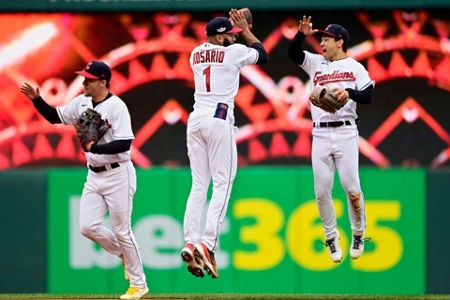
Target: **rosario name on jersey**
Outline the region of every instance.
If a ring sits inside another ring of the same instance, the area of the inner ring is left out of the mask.
[[[366,69],[357,61],[350,57],[344,59],[333,61],[326,60],[324,56],[304,51],[305,57],[303,64],[301,66],[309,76],[312,83],[310,87],[311,91],[317,85],[327,86],[329,88],[337,87],[343,89],[349,88],[357,90],[363,90],[371,85],[374,85],[374,81],[370,78]],[[334,113],[329,113],[311,104],[311,114],[313,122],[322,121],[329,121],[355,119],[357,118],[356,109],[356,103],[350,99],[345,106]]]
[[[215,109],[218,102],[226,103],[230,109],[234,109],[234,97],[236,96],[239,86],[240,67],[257,63],[259,54],[257,50],[240,44],[233,44],[226,47],[209,43],[204,43],[195,48],[192,52],[190,58],[190,64],[194,74],[195,89],[194,100],[195,100],[194,109],[208,108]]]

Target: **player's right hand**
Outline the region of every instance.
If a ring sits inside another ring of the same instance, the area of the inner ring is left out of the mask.
[[[299,22],[298,30],[307,36],[310,35],[314,34],[319,31],[318,30],[312,28],[311,16],[305,17],[307,16],[303,16],[303,17]]]
[[[21,86],[20,90],[22,93],[30,99],[32,100],[36,99],[41,96],[40,95],[39,88],[36,87],[36,88],[27,83],[25,83]]]
[[[342,88],[334,87],[336,88],[332,88],[333,93],[334,91],[335,98],[338,102],[342,103],[346,103],[348,101],[349,95],[348,91],[344,90],[346,89],[340,89]]]
[[[240,10],[232,8],[229,12],[230,20],[231,20],[234,27],[237,27],[242,29],[243,31],[249,29],[249,25],[242,10]]]

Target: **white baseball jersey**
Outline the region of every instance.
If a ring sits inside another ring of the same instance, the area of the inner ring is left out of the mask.
[[[98,144],[108,143],[114,140],[125,140],[134,139],[134,135],[132,131],[130,116],[126,105],[120,98],[114,95],[93,107],[92,98],[84,95],[79,95],[66,105],[57,108],[58,115],[64,124],[76,124],[79,117],[86,109],[90,108],[95,110],[101,114],[103,120],[107,120],[111,126],[111,128],[107,130],[105,134],[98,142]],[[110,155],[98,154],[87,152],[85,154],[88,164],[95,166],[100,166],[117,162],[122,162],[130,160],[130,151]]]
[[[311,81],[311,90],[318,85],[327,86],[330,88],[338,87],[344,89],[349,88],[357,90],[363,90],[369,86],[374,84],[365,68],[358,62],[354,59],[350,57],[344,59],[333,61],[326,60],[323,55],[314,54],[304,50],[305,58],[301,66],[309,76]],[[316,122],[323,122],[341,120],[353,120],[357,118],[356,109],[356,103],[350,99],[345,106],[335,113],[329,113],[311,104],[312,121]]]
[[[226,103],[232,111],[234,107],[234,98],[238,92],[240,73],[240,68],[247,65],[255,64],[258,60],[259,54],[257,50],[240,44],[234,44],[226,47],[209,43],[204,43],[193,50],[190,57],[190,64],[194,74],[195,89],[194,98],[195,102],[194,106],[194,110],[209,109],[215,109],[218,102]]]

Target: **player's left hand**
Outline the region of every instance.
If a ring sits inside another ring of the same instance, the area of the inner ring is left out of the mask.
[[[349,95],[348,91],[344,90],[346,89],[343,89],[336,87],[331,90],[335,93],[335,98],[338,102],[342,103],[346,103],[348,101]]]
[[[315,33],[319,31],[317,29],[313,29],[313,25],[311,21],[311,16],[306,17],[305,14],[301,20],[299,20],[298,31],[303,33],[306,36],[315,34]]]

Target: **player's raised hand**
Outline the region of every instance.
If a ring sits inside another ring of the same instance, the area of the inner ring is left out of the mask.
[[[314,34],[319,31],[318,30],[312,28],[311,16],[306,17],[305,14],[303,17],[299,22],[298,30],[304,34],[306,35],[310,35]]]
[[[36,87],[36,88],[27,83],[25,83],[20,87],[20,91],[26,96],[30,99],[33,100],[39,97],[40,95],[39,88]]]
[[[241,28],[243,31],[247,29],[249,29],[249,25],[247,21],[243,11],[242,10],[234,9],[234,8],[230,10],[229,15],[231,20],[235,27]]]

